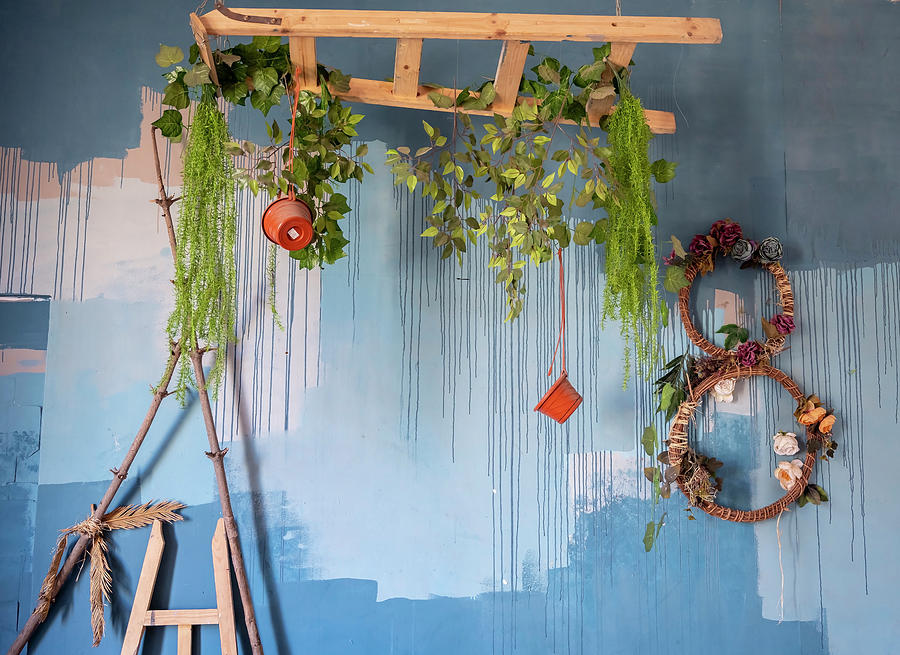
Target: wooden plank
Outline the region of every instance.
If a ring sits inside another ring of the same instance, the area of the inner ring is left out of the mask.
[[[511,112],[515,106],[529,48],[529,42],[513,41],[506,40],[503,44],[494,82],[494,88],[496,92],[496,97],[491,106],[493,110],[500,112]]]
[[[615,42],[610,44],[612,50],[606,60],[618,69],[627,67],[631,60],[637,43],[627,43]],[[598,100],[590,99],[586,106],[586,111],[592,124],[597,124],[599,119],[611,113],[616,96],[612,95]],[[609,83],[613,82],[613,73],[608,67],[600,78],[604,82]]]
[[[134,599],[121,650],[121,655],[137,655],[144,629],[146,617],[155,584],[165,543],[162,531],[162,524],[159,520],[155,520],[152,525],[151,532],[143,564],[137,585]]]
[[[192,31],[200,52],[200,56],[203,61],[210,69],[210,78],[214,84],[219,85],[215,64],[209,42],[208,34],[203,22],[195,13],[191,13],[189,17]]]
[[[413,97],[417,94],[422,51],[423,39],[404,39],[397,39],[395,58],[393,88],[393,94],[398,97],[405,98]]]
[[[455,99],[459,91],[447,88],[437,89],[420,85],[417,96],[408,98],[400,98],[393,95],[392,91],[393,85],[389,82],[359,78],[351,78],[349,92],[331,92],[335,95],[350,102],[434,111],[453,112],[453,108],[437,108],[427,96],[428,93],[434,91]],[[644,113],[651,131],[656,134],[671,134],[675,132],[675,119],[673,113],[646,109]],[[505,112],[490,109],[486,110],[465,110],[469,115],[491,116],[495,113],[509,115],[511,111]],[[520,97],[519,102],[535,102],[532,98],[525,99]],[[574,121],[562,119],[560,124],[574,124]],[[477,93],[471,94],[477,97]]]
[[[232,19],[215,10],[200,17],[207,33],[213,35],[274,35],[385,38],[418,38],[552,42],[565,41],[597,42],[680,43],[720,43],[722,36],[720,20],[712,18],[529,14],[346,10],[275,9],[253,8],[232,11],[282,19],[281,25],[244,22]]]
[[[318,86],[317,61],[315,37],[293,36],[289,38],[289,48],[291,61],[293,66],[300,69],[301,88],[306,89]]]
[[[186,625],[213,625],[218,623],[218,611],[215,609],[171,609],[167,610],[150,610],[146,612],[144,619],[144,626],[148,627],[157,626]]]
[[[235,623],[231,585],[231,569],[227,543],[225,533],[224,520],[219,518],[212,542],[213,568],[217,603],[217,621],[219,626],[221,649],[222,655],[238,655],[236,643]]]
[[[192,629],[190,625],[178,625],[177,648],[177,655],[191,655],[192,647]]]

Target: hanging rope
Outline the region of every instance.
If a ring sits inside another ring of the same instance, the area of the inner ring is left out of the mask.
[[[558,249],[559,269],[560,292],[561,312],[561,320],[559,333],[550,367],[548,371],[548,376],[552,375],[554,365],[557,353],[562,344],[561,361],[562,373],[567,374],[566,363],[566,342],[565,338],[566,318],[565,289],[563,264],[562,255],[562,249]]]
[[[292,114],[290,138],[289,142],[290,156],[288,167],[289,172],[293,172],[294,152],[294,139],[296,118],[299,100],[300,84],[300,78],[301,68],[297,66],[294,73],[294,97],[292,109]],[[290,200],[295,200],[294,184],[290,184],[289,196]]]

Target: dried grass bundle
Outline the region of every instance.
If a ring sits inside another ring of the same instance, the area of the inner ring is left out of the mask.
[[[156,520],[171,522],[184,520],[177,512],[186,506],[181,503],[173,501],[150,502],[140,505],[128,505],[119,507],[106,514],[99,520],[90,516],[82,522],[62,531],[56,545],[54,555],[41,587],[37,611],[42,620],[47,617],[53,597],[60,565],[70,535],[76,534],[85,535],[92,539],[88,553],[90,558],[90,589],[91,621],[93,636],[93,646],[98,646],[105,632],[104,608],[110,599],[112,587],[111,571],[107,559],[108,545],[103,533],[111,530],[141,528]]]

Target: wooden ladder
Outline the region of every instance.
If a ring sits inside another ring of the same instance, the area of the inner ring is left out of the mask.
[[[722,42],[721,21],[711,18],[482,13],[453,12],[281,9],[230,9],[222,7],[202,15],[190,14],[191,27],[202,58],[211,70],[211,79],[218,85],[209,36],[288,36],[292,65],[300,68],[302,88],[318,92],[316,37],[396,39],[393,81],[351,78],[349,91],[331,93],[352,102],[450,112],[456,109],[436,107],[427,94],[434,92],[456,99],[458,89],[428,87],[419,85],[419,72],[424,39],[492,40],[502,43],[494,85],[496,97],[486,110],[465,109],[466,113],[489,116],[495,114],[510,115],[517,104],[536,100],[519,97],[518,92],[531,42],[609,42],[612,49],[607,61],[618,67],[628,66],[637,43],[713,44]],[[662,134],[675,133],[675,117],[671,112],[644,110],[651,132]],[[613,111],[612,97],[588,104],[588,116],[592,124]],[[605,81],[613,79],[610,71]]]
[[[150,610],[149,606],[158,573],[165,542],[160,521],[154,521],[121,651],[121,655],[137,655],[145,627],[178,625],[177,655],[191,655],[192,625],[218,625],[219,629],[222,655],[237,655],[236,638],[230,574],[230,562],[223,520],[219,518],[212,541],[213,568],[217,607],[213,609]]]

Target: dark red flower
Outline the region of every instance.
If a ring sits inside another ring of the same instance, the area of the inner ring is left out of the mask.
[[[759,360],[759,357],[763,350],[760,344],[754,341],[749,341],[739,345],[736,350],[736,355],[740,364],[743,366],[753,366],[757,364]]]
[[[729,219],[723,219],[714,222],[711,228],[710,233],[725,250],[729,249],[739,240],[743,238],[742,228],[739,224],[734,222]]]
[[[706,235],[697,234],[693,238],[689,246],[689,252],[700,255],[705,254],[713,250]]]
[[[776,314],[769,321],[777,330],[780,335],[789,335],[795,330],[795,324],[793,318],[782,314]]]

